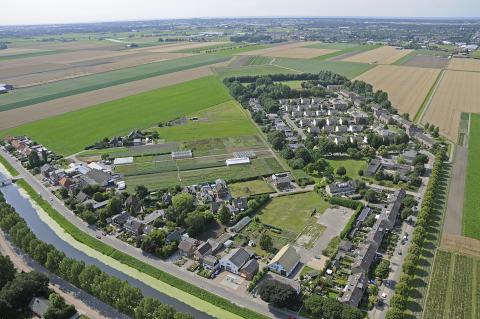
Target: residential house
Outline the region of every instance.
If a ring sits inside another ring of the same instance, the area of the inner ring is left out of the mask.
[[[238,248],[232,250],[224,257],[220,261],[220,266],[224,269],[234,274],[239,274],[242,266],[246,264],[248,260],[250,260],[253,255],[243,248]]]
[[[111,218],[111,223],[116,226],[120,228],[124,227],[123,226],[130,216],[126,211],[124,211],[120,213],[115,215]]]
[[[296,267],[300,261],[300,257],[294,247],[289,245],[284,245],[272,259],[268,266],[270,270],[279,274],[283,276],[289,277],[293,272]]]
[[[72,187],[74,184],[74,183],[71,179],[67,177],[64,177],[60,179],[58,183],[59,185],[68,189]]]
[[[166,206],[168,206],[172,204],[172,197],[171,193],[164,193],[162,196],[162,204]]]
[[[283,172],[285,173],[277,173],[272,175],[272,181],[275,187],[276,187],[279,189],[289,188],[291,185],[292,179],[289,173],[287,172]]]
[[[175,242],[180,243],[182,239],[180,232],[177,230],[175,230],[169,233],[168,233],[165,239],[167,243]]]
[[[228,188],[226,183],[225,180],[221,179],[217,179],[215,183],[215,189],[217,197],[217,199],[228,200],[229,200],[230,196]]]
[[[138,236],[142,235],[145,224],[135,218],[129,217],[123,226],[126,232],[127,232],[133,235]]]
[[[197,250],[195,251],[194,255],[196,259],[201,260],[205,257],[203,256],[211,255],[212,253],[212,248],[211,244],[207,241],[208,242],[204,242],[198,246]]]
[[[348,278],[346,286],[343,290],[343,294],[340,301],[349,305],[356,308],[359,304],[368,285],[367,279],[364,273],[360,272],[360,273],[351,274]]]
[[[244,197],[241,197],[233,199],[233,206],[240,211],[243,211],[247,209],[248,207],[248,199],[245,195]]]
[[[203,257],[202,262],[202,266],[206,269],[212,270],[217,269],[219,265],[219,261],[218,260],[215,256],[211,255],[207,255]]]
[[[75,198],[78,203],[82,203],[86,201],[88,199],[88,195],[81,191],[76,195],[75,194]]]
[[[368,273],[369,269],[376,257],[376,253],[378,248],[378,244],[371,242],[365,242],[361,247],[351,266],[351,273],[356,274],[361,272]]]
[[[247,280],[251,280],[256,273],[257,273],[259,269],[259,265],[257,261],[254,259],[250,259],[240,270],[240,276],[246,279]]]
[[[355,193],[357,189],[357,184],[353,181],[348,181],[346,182],[335,182],[330,184],[326,186],[326,191],[328,195],[333,196],[341,196],[350,195]]]
[[[407,150],[402,153],[403,158],[404,158],[406,163],[410,165],[414,165],[413,164],[418,154],[419,153],[415,150],[410,149],[412,150]]]
[[[43,176],[47,178],[49,178],[51,173],[55,171],[55,168],[50,164],[45,164],[41,166],[40,171]]]
[[[189,258],[193,258],[195,253],[197,244],[197,240],[189,237],[179,243],[178,248],[181,256],[185,256]]]

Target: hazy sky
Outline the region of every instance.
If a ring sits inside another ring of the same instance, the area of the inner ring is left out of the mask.
[[[268,16],[375,16],[398,17],[469,17],[480,16],[480,0],[292,0],[161,0],[3,0],[0,11],[0,25],[80,22],[153,19],[203,17]]]

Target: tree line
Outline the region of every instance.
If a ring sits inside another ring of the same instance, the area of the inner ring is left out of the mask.
[[[52,245],[39,240],[29,228],[26,223],[4,199],[0,196],[0,228],[9,235],[12,242],[14,244],[51,272],[55,274],[120,311],[136,319],[144,318],[161,319],[187,319],[194,318],[189,314],[177,312],[173,307],[163,304],[155,299],[143,296],[140,289],[132,286],[127,282],[107,274],[94,265],[87,265],[83,262],[68,257]]]
[[[400,319],[405,318],[408,301],[411,295],[413,283],[415,279],[415,273],[418,266],[428,228],[431,223],[435,213],[434,204],[437,199],[440,188],[440,183],[444,169],[444,161],[446,158],[446,153],[444,147],[438,147],[435,152],[436,157],[420,210],[417,217],[416,226],[412,236],[412,242],[402,266],[402,274],[395,288],[395,294],[390,301],[390,308],[386,316],[387,319]]]

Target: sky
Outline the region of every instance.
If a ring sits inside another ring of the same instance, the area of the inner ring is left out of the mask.
[[[322,17],[331,16],[392,17],[476,17],[480,16],[480,0],[293,0],[155,0],[6,0],[2,2],[0,13],[0,25],[63,23],[106,21],[189,18],[202,17],[303,16],[317,16]]]

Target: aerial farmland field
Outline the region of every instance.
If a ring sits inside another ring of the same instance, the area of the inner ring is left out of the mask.
[[[198,55],[195,56],[153,63],[92,75],[41,85],[23,89],[16,90],[10,94],[2,96],[2,100],[0,106],[0,111],[22,107],[59,98],[91,91],[148,78],[161,75],[193,68],[228,60],[228,58],[214,55]]]
[[[480,190],[480,160],[479,162],[480,154],[480,114],[471,114],[470,121],[470,127],[468,149],[468,159],[464,199],[463,229],[462,230],[463,235],[477,239],[480,239],[480,225],[478,222],[480,218],[480,200],[477,195]]]
[[[347,58],[343,59],[343,61],[363,63],[384,64],[391,64],[413,51],[406,49],[397,49],[394,47],[388,46],[384,46],[372,50],[356,54]]]
[[[423,317],[425,319],[458,318],[478,318],[480,312],[479,293],[478,289],[480,282],[479,271],[480,261],[476,258],[445,251],[439,250],[436,254],[434,265]]]
[[[93,106],[24,125],[2,132],[2,134],[27,135],[51,149],[59,154],[68,155],[76,152],[106,136],[124,135],[133,129],[142,129],[154,126],[160,122],[169,120],[223,103],[231,99],[228,93],[219,80],[213,77],[203,78],[139,94]],[[72,140],[68,136],[76,136]]]
[[[376,90],[382,90],[387,92],[394,107],[398,109],[399,113],[409,113],[412,118],[417,113],[429,91],[435,82],[441,70],[435,69],[409,67],[390,65],[380,65],[365,73],[355,79],[364,81],[373,85]]]
[[[448,70],[452,70],[469,71],[480,72],[480,59],[457,58],[456,58],[452,58],[448,66]]]
[[[440,131],[444,134],[451,140],[456,141],[457,139],[461,112],[480,113],[480,72],[455,71],[447,70],[444,74],[422,119],[422,123],[433,123],[440,127]]]
[[[243,53],[240,53],[240,55],[250,55],[261,56],[276,57],[291,58],[306,59],[310,59],[327,54],[332,53],[336,51],[335,49],[324,49],[313,47],[311,46],[317,43],[315,42],[296,42],[292,43],[284,44],[273,46],[268,48],[251,51]]]

